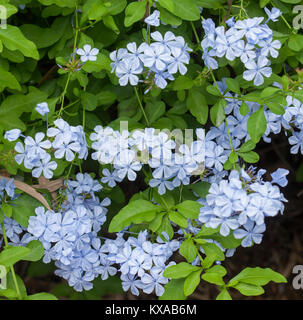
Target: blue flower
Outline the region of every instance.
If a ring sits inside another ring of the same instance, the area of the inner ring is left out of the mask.
[[[48,113],[49,113],[49,109],[48,104],[47,102],[43,102],[38,104],[37,105],[35,109],[37,112],[43,116]]]
[[[263,76],[266,77],[270,77],[272,73],[272,69],[268,66],[269,60],[263,56],[260,56],[257,61],[253,60],[248,61],[245,65],[245,66],[248,70],[244,71],[243,76],[244,80],[250,81],[254,79],[254,85],[259,86],[263,84],[264,80]]]
[[[289,173],[289,170],[284,169],[282,168],[278,168],[276,171],[271,174],[272,179],[272,183],[275,183],[281,186],[281,187],[285,187],[288,183],[288,181],[286,177]]]
[[[13,130],[6,131],[4,137],[6,139],[11,142],[15,141],[16,140],[20,137],[21,133],[21,130],[19,129],[11,129]]]
[[[276,19],[282,15],[282,13],[278,8],[274,8],[274,6],[271,11],[266,7],[264,9],[268,17],[268,18],[267,22],[268,21],[270,20],[274,22],[278,21],[278,19]]]
[[[154,10],[154,12],[144,20],[145,23],[151,26],[156,26],[154,27],[160,26],[160,21],[159,16],[160,18],[160,12],[158,10]]]
[[[260,244],[262,240],[263,234],[265,230],[266,229],[265,224],[257,225],[252,221],[248,220],[246,224],[244,226],[245,230],[241,229],[239,229],[235,230],[233,234],[236,239],[243,239],[241,243],[242,247],[249,247],[253,245],[253,243]]]

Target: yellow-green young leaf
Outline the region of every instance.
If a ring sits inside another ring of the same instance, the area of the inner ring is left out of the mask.
[[[184,294],[184,279],[171,279],[164,287],[165,291],[163,295],[159,297],[159,300],[185,300],[186,298],[186,296]]]
[[[192,239],[186,239],[181,243],[179,251],[182,256],[190,263],[197,257],[198,252],[197,248]]]
[[[267,125],[266,119],[264,113],[263,107],[262,105],[259,109],[250,116],[247,122],[247,126],[248,132],[253,142],[257,143],[266,131]]]
[[[3,296],[9,299],[14,299],[18,297],[18,295],[16,291],[12,289],[0,289],[0,297]]]
[[[241,282],[236,285],[232,287],[236,289],[245,296],[256,296],[261,295],[264,293],[264,289],[261,286],[257,285],[255,285]]]
[[[217,233],[219,228],[214,229],[212,228],[208,228],[204,226],[206,225],[203,225],[201,229],[196,235],[195,237],[197,238],[202,237],[206,237],[206,238],[210,235],[216,234]]]
[[[128,205],[121,209],[119,213],[115,215],[110,224],[109,228],[109,232],[117,232],[121,231],[124,227],[128,226],[132,223],[137,223],[148,222],[152,221],[155,217],[157,212],[158,212],[162,209],[160,207],[155,205],[148,201],[144,200],[136,200],[129,203]]]
[[[5,47],[6,47],[10,50],[17,50],[21,51],[24,56],[36,59],[37,61],[39,58],[39,54],[36,47],[34,43],[26,38],[25,37],[18,27],[7,25],[7,29],[0,28],[0,39]]]
[[[26,300],[58,300],[53,294],[47,293],[41,292],[43,293],[39,293],[27,296],[25,299]]]
[[[238,156],[236,152],[234,151],[232,151],[229,156],[229,161],[233,164],[237,162],[238,158]]]
[[[142,1],[144,2],[133,2],[128,5],[125,11],[125,18],[124,23],[127,28],[144,17],[146,10],[146,1]]]
[[[227,273],[225,268],[223,266],[217,265],[209,269],[202,275],[202,279],[210,283],[218,285],[223,285],[225,284],[223,280],[223,278],[226,274]]]
[[[303,102],[303,94],[302,90],[299,90],[294,93],[294,97],[302,102]]]
[[[209,268],[214,262],[215,261],[220,260],[218,261],[223,261],[225,258],[224,254],[220,248],[214,243],[208,243],[204,244],[201,244],[201,248],[202,247],[204,251],[206,256],[202,264],[204,268]]]
[[[190,264],[185,262],[181,262],[181,263],[174,265],[171,266],[165,269],[164,274],[163,272],[164,277],[175,279],[185,278],[190,274],[195,271],[200,270],[200,267],[194,266]]]
[[[226,288],[223,288],[223,289],[220,293],[216,298],[216,300],[232,300],[232,299]]]
[[[217,87],[213,85],[208,85],[206,89],[208,93],[210,93],[212,95],[217,96],[221,96],[221,92],[220,91]]]
[[[184,286],[184,294],[187,296],[191,295],[195,290],[199,284],[201,279],[200,277],[202,270],[199,270],[192,273],[185,279]]]
[[[23,259],[30,251],[30,249],[23,247],[15,246],[17,247],[9,247],[4,249],[0,254],[0,265],[2,265],[6,267],[9,267],[13,265],[17,262]]]
[[[188,227],[188,223],[186,218],[185,218],[179,213],[175,211],[170,211],[169,214],[169,219],[173,222],[180,226],[181,227],[186,228]]]
[[[231,286],[235,283],[239,282],[244,282],[249,284],[260,285],[262,286],[267,284],[271,281],[278,283],[286,283],[287,281],[284,276],[274,271],[269,268],[259,268],[261,267],[250,268],[248,267],[242,271],[236,276],[229,281],[229,285]]]
[[[192,219],[197,219],[199,215],[202,205],[196,201],[188,200],[185,201],[177,205],[176,206],[177,210],[184,216],[187,218]]]

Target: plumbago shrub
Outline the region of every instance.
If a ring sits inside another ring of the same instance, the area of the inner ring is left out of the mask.
[[[0,170],[1,276],[6,275],[6,286],[1,285],[0,294],[3,299],[56,299],[55,295],[67,295],[73,298],[95,298],[105,293],[108,287],[118,292],[122,289],[136,295],[153,294],[162,299],[184,299],[193,293],[199,284],[218,286],[218,299],[230,299],[233,288],[246,296],[262,295],[267,282],[286,283],[284,276],[268,268],[244,266],[240,274],[232,275],[224,266],[224,260],[231,259],[238,247],[249,247],[260,244],[269,219],[282,214],[287,200],[282,194],[287,182],[288,171],[281,168],[265,176],[266,170],[258,167],[259,156],[256,148],[260,140],[271,144],[271,137],[282,132],[288,137],[290,154],[303,154],[303,118],[302,63],[303,36],[292,25],[294,0],[268,1],[179,0],[137,1],[115,0],[21,0],[0,0],[7,15],[7,25],[0,28]],[[66,280],[51,292],[28,294],[15,264],[21,260],[30,261],[29,275],[36,276],[52,273]]]

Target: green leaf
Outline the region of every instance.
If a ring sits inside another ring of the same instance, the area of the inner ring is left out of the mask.
[[[241,282],[236,285],[232,287],[236,289],[239,291],[239,292],[246,296],[256,296],[261,295],[264,293],[264,289],[261,286],[244,283]]]
[[[186,298],[185,294],[184,293],[184,284],[185,280],[183,279],[172,279],[164,286],[165,290],[164,294],[158,298],[160,299],[158,300],[185,300]]]
[[[6,130],[16,128],[16,127],[24,131],[26,128],[24,123],[18,119],[20,115],[24,112],[31,112],[35,108],[36,104],[47,99],[47,94],[39,89],[32,87],[30,87],[29,93],[25,95],[21,94],[16,94],[8,96],[2,103],[0,107],[0,126]]]
[[[170,211],[168,215],[169,215],[169,219],[173,222],[181,227],[186,228],[188,227],[188,223],[186,218],[185,218],[179,213],[175,211]]]
[[[146,1],[142,1],[144,2],[133,2],[129,4],[126,8],[125,12],[125,16],[124,25],[127,27],[129,27],[136,22],[140,20],[144,17],[146,10]]]
[[[202,275],[202,279],[210,283],[218,285],[223,285],[225,284],[223,280],[223,278],[226,274],[227,273],[225,268],[223,266],[217,265],[209,269]]]
[[[162,232],[166,232],[168,235],[170,240],[171,239],[172,239],[174,234],[174,230],[168,217],[168,215],[165,215],[162,220],[162,222],[158,230],[157,231],[158,235],[162,236]]]
[[[169,24],[173,26],[178,26],[182,24],[182,19],[178,17],[171,12],[174,10],[169,11],[163,7],[159,5],[157,5],[157,7],[160,12],[160,18],[164,23]],[[161,0],[163,3],[163,1],[167,2],[170,0]],[[159,1],[158,2],[159,4]]]
[[[246,116],[249,112],[250,110],[248,106],[245,102],[242,102],[240,108],[240,114],[244,116]]]
[[[240,152],[245,153],[250,151],[254,149],[255,149],[256,145],[252,140],[249,140],[243,144],[238,150]]]
[[[259,109],[250,116],[247,122],[247,126],[248,132],[253,142],[257,143],[263,135],[265,133],[267,126],[266,119],[264,113],[263,107],[262,105]]]
[[[202,181],[191,185],[190,187],[194,192],[198,194],[199,197],[204,198],[205,198],[208,193],[210,187],[210,183],[209,183],[205,181]]]
[[[200,267],[194,266],[190,264],[185,262],[181,262],[181,263],[174,265],[171,266],[165,269],[163,274],[165,278],[166,277],[172,279],[176,279],[185,278],[191,273],[201,269]]]
[[[235,239],[232,232],[227,236],[222,236],[220,233],[209,235],[208,238],[211,239],[218,241],[224,248],[229,249],[236,248],[241,244],[242,240],[243,239]]]
[[[232,300],[232,299],[226,288],[223,288],[219,295],[216,298],[216,300]]]
[[[104,25],[115,32],[117,35],[120,34],[120,31],[113,17],[109,15],[108,15],[104,17],[103,16],[102,22],[103,20]]]
[[[82,66],[82,70],[83,70],[89,73],[94,72],[99,72],[103,70],[111,71],[111,69],[110,65],[111,61],[109,58],[109,57],[102,53],[99,53],[96,61],[88,61]]]
[[[208,268],[216,261],[223,261],[225,258],[224,254],[220,248],[214,243],[204,243],[206,244],[201,244],[201,248],[202,247],[204,251],[206,256],[203,262],[202,261],[202,265],[204,268]]]
[[[220,126],[225,119],[225,108],[227,103],[225,99],[221,99],[211,108],[210,113],[210,117],[213,124],[218,127],[219,126]]]
[[[9,218],[12,216],[12,207],[9,203],[5,203],[5,202],[1,204],[1,207],[6,217]]]
[[[208,228],[204,226],[206,225],[203,225],[201,229],[195,236],[197,238],[201,237],[206,238],[211,235],[218,233],[218,229],[220,228],[212,229],[214,228]]]
[[[108,11],[110,15],[116,15],[122,12],[125,8],[127,4],[127,1],[125,0],[110,0],[110,6],[107,7]]]
[[[0,70],[0,92],[2,92],[6,87],[11,89],[15,89],[16,90],[21,91],[21,87],[19,83],[13,74],[4,70],[1,67]]]
[[[235,283],[241,282],[254,285],[260,285],[262,286],[267,284],[271,281],[278,283],[286,283],[287,281],[284,276],[274,271],[269,268],[259,268],[261,267],[250,268],[248,267],[240,272],[240,273],[229,281],[229,286],[233,286],[233,288]]]
[[[302,50],[303,48],[303,35],[297,34],[291,34],[288,43],[289,48],[293,50],[294,51],[298,52]]]
[[[177,0],[172,0],[174,7],[172,13],[186,21],[192,21],[199,20],[200,18],[200,12],[197,5],[195,4],[194,0],[181,0],[183,1]],[[171,9],[167,8],[165,8],[169,10]]]
[[[295,92],[294,93],[294,98],[295,98],[301,101],[302,103],[303,101],[303,90],[299,90]]]
[[[227,88],[234,92],[234,93],[241,94],[239,83],[237,80],[230,78],[226,78],[225,81]]]
[[[165,103],[162,101],[150,101],[146,106],[146,114],[151,124],[157,120],[162,117],[165,113],[166,107],[165,108]]]
[[[262,98],[266,98],[276,94],[279,90],[280,91],[282,90],[279,88],[272,87],[268,87],[266,88],[261,92],[260,97]]]
[[[176,209],[184,216],[187,218],[192,219],[197,219],[199,215],[202,205],[196,201],[187,200],[183,202],[177,205],[176,204]]]
[[[30,251],[28,248],[19,246],[13,247],[10,246],[10,247],[4,249],[0,254],[0,265],[7,267],[13,266],[15,263],[23,259]]]
[[[242,157],[245,162],[250,163],[255,163],[259,161],[259,156],[256,152],[252,151],[248,152],[246,152],[244,153],[240,152],[238,153],[240,157]]]
[[[179,251],[182,256],[190,263],[197,257],[198,252],[197,248],[192,239],[186,239],[181,243]]]
[[[229,161],[233,164],[237,162],[238,160],[238,156],[236,152],[234,151],[232,151],[229,156]]]
[[[195,290],[199,284],[201,279],[200,275],[201,275],[202,270],[198,270],[198,271],[193,272],[185,279],[184,286],[184,294],[187,296],[191,295]]]
[[[121,231],[124,227],[128,226],[132,223],[138,224],[144,222],[148,222],[152,221],[155,217],[157,212],[158,212],[162,209],[160,207],[155,205],[148,201],[144,200],[136,200],[131,202],[121,210],[118,214],[114,216],[109,226],[109,232],[117,232]]]
[[[158,2],[160,5],[162,7],[170,11],[171,12],[175,11],[174,10],[174,4],[173,0],[158,0]]]
[[[301,0],[281,0],[282,2],[292,4],[297,4],[301,2]]]
[[[25,299],[26,300],[58,300],[53,294],[42,292],[43,293],[39,293],[27,296]]]
[[[82,92],[81,93],[81,101],[82,105],[86,110],[91,111],[95,110],[97,107],[98,103],[97,96],[91,93],[84,91]]]
[[[213,85],[208,85],[206,89],[208,93],[212,94],[210,95],[218,96],[220,97],[221,96],[221,92],[220,91],[217,87]]]
[[[43,256],[44,252],[44,249],[42,243],[38,240],[32,240],[34,241],[30,241],[27,245],[26,248],[30,249],[30,252],[25,256],[24,256],[23,260],[30,261],[36,261],[40,260]]]
[[[32,58],[38,60],[39,58],[39,54],[35,45],[33,42],[25,38],[25,37],[18,27],[7,25],[7,29],[1,28],[0,29],[0,39],[3,43],[5,47],[6,47],[10,50],[17,50],[21,51],[24,56]]]
[[[176,78],[176,79],[173,83],[173,90],[179,91],[180,90],[187,90],[192,88],[194,84],[194,81],[190,78],[186,76],[180,76]]]
[[[43,206],[40,204],[42,203],[37,200],[26,194],[23,194],[15,200],[13,202],[13,216],[12,214],[13,219],[17,221],[20,225],[26,228],[27,228],[28,224],[28,221],[30,217],[35,215],[35,209],[38,207]]]
[[[189,93],[186,104],[188,109],[191,113],[197,120],[200,123],[204,125],[207,122],[209,109],[205,98],[202,93],[198,90],[194,88],[192,88],[189,92]]]
[[[163,220],[164,213],[158,213],[154,219],[149,223],[149,227],[151,231],[156,232],[160,227],[162,223],[162,218]]]

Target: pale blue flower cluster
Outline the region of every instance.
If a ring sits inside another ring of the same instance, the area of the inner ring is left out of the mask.
[[[5,138],[10,141],[14,141],[22,137],[24,138],[24,144],[18,140],[14,148],[17,153],[14,160],[20,165],[23,164],[26,169],[32,170],[32,176],[38,178],[42,175],[49,180],[53,177],[53,172],[57,167],[57,163],[51,160],[51,152],[54,152],[54,157],[57,159],[64,159],[70,162],[75,159],[75,155],[76,153],[79,159],[86,159],[88,154],[88,149],[84,131],[82,126],[70,126],[67,122],[62,119],[58,119],[53,122],[55,126],[47,129],[47,136],[51,140],[45,139],[45,133],[41,132],[36,133],[34,138],[29,136],[26,137],[22,135],[20,129],[15,129],[5,132]],[[46,105],[40,104],[37,108],[39,113],[48,113]]]
[[[269,57],[278,58],[278,51],[281,47],[281,43],[277,40],[273,40],[273,32],[266,23],[270,20],[275,21],[282,13],[274,7],[271,13],[267,8],[266,11],[270,18],[262,25],[263,17],[256,17],[243,20],[234,21],[234,19],[229,19],[227,23],[229,28],[225,30],[224,26],[216,27],[212,19],[206,19],[202,21],[202,26],[205,32],[205,36],[201,43],[204,52],[202,57],[206,66],[212,69],[218,69],[218,62],[216,58],[220,58],[225,57],[227,60],[232,61],[239,57],[247,70],[243,74],[243,78],[248,81],[254,80],[254,85],[259,86],[264,83],[264,77],[270,77],[272,73]]]
[[[192,142],[189,146],[185,144],[177,145],[175,141],[167,134],[163,132],[157,133],[154,128],[147,128],[144,130],[136,130],[131,133],[127,131],[120,132],[116,131],[109,127],[105,128],[97,126],[94,133],[91,134],[90,138],[93,142],[91,147],[96,151],[92,155],[92,159],[104,165],[111,164],[114,170],[103,169],[101,182],[113,187],[127,177],[129,181],[134,181],[137,176],[137,172],[142,169],[142,164],[148,164],[150,168],[154,169],[152,172],[152,178],[148,184],[155,189],[157,186],[159,194],[164,194],[166,189],[171,190],[183,184],[187,186],[190,182],[190,176],[202,174],[203,168],[205,151],[204,148],[204,132],[201,128],[197,130],[198,140]]]
[[[114,51],[109,55],[112,61],[111,65],[112,71],[117,75],[121,86],[126,86],[129,82],[132,86],[136,86],[140,82],[150,82],[150,79],[159,88],[163,89],[168,85],[167,80],[175,80],[173,75],[179,72],[182,75],[186,74],[187,70],[186,64],[189,64],[190,58],[189,54],[192,50],[188,46],[182,36],[176,36],[170,31],[166,32],[164,36],[159,32],[155,32],[151,33],[151,37],[154,41],[150,45],[145,42],[137,46],[136,42],[128,43],[127,45],[127,49],[123,48]],[[145,79],[140,81],[139,76],[143,74]]]
[[[247,247],[251,246],[255,243],[259,244],[262,239],[262,235],[265,230],[265,217],[275,217],[280,211],[283,215],[284,207],[283,202],[287,202],[280,190],[278,186],[272,184],[276,183],[284,186],[288,183],[285,177],[288,173],[288,170],[278,169],[273,175],[273,182],[265,182],[262,178],[266,171],[262,169],[256,172],[255,168],[249,168],[247,172],[242,169],[240,174],[237,170],[232,170],[227,178],[220,179],[219,181],[211,183],[208,195],[205,200],[201,200],[203,205],[200,212],[199,221],[207,227],[215,229],[219,227],[219,231],[222,236],[227,237],[232,231],[235,238],[242,239],[242,246]]]

